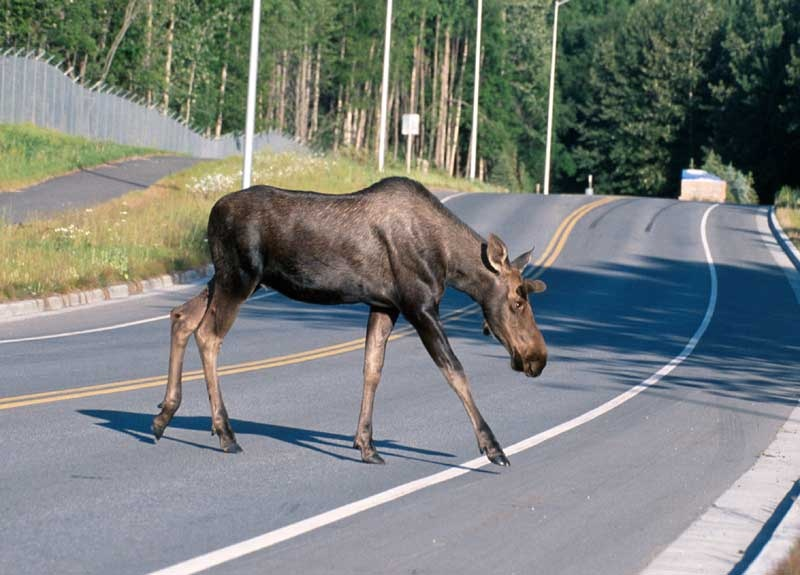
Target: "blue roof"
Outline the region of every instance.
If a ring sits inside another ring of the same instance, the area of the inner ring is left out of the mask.
[[[683,169],[681,179],[684,180],[697,180],[718,181],[722,181],[721,178],[704,170],[694,169]]]

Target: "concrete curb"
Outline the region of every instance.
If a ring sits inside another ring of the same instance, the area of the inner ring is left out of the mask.
[[[167,274],[148,279],[111,285],[103,288],[53,295],[42,298],[23,300],[8,303],[0,304],[0,320],[11,319],[75,307],[100,303],[106,301],[124,299],[131,296],[183,284],[189,284],[213,275],[213,266],[209,264],[205,267],[186,271]]]
[[[796,248],[783,229],[780,224],[777,217],[775,207],[771,206],[769,209],[769,213],[770,223],[773,228],[773,232],[777,236],[778,242],[784,249],[798,270],[800,270],[800,251]]]

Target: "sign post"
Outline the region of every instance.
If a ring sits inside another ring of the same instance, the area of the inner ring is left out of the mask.
[[[402,135],[408,136],[407,137],[406,170],[409,174],[411,169],[411,158],[413,147],[412,145],[413,137],[419,134],[420,117],[419,114],[411,113],[413,114],[402,114]]]
[[[252,171],[253,149],[254,128],[258,62],[260,17],[261,13],[261,0],[253,0],[252,9],[251,40],[251,49],[249,65],[249,71],[244,148],[244,157],[242,175],[242,188],[250,188]]]
[[[386,15],[385,38],[381,100],[381,111],[379,131],[379,141],[378,166],[380,173],[384,171],[386,136],[388,91],[391,37],[392,15],[392,0],[387,0]]]

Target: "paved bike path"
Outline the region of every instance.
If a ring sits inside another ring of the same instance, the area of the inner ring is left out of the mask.
[[[0,192],[0,216],[12,223],[20,223],[43,216],[48,216],[64,210],[86,208],[120,196],[130,191],[146,188],[168,175],[187,168],[201,161],[196,158],[172,156],[157,156],[127,160],[91,168],[85,168],[64,176],[57,177],[15,192]]]

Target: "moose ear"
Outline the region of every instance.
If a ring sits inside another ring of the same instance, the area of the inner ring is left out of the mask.
[[[511,264],[512,266],[521,272],[532,262],[532,256],[534,249],[533,247],[532,249],[522,254],[513,260]]]
[[[506,247],[502,240],[493,234],[489,234],[489,238],[486,247],[486,259],[489,266],[492,270],[499,273],[503,268],[503,267],[508,265],[508,252]]]
[[[547,288],[545,282],[538,280],[532,280],[526,279],[524,283],[525,288],[528,294],[535,293],[539,293],[544,292]]]

